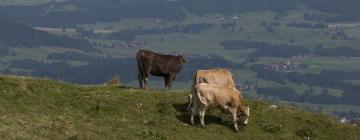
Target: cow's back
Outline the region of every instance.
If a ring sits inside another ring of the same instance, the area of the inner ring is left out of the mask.
[[[230,71],[226,69],[213,69],[209,70],[197,70],[197,71],[194,76],[194,79],[192,87],[195,88],[196,85],[200,83],[205,83],[217,85],[222,86],[226,86],[235,87],[235,83],[232,75]]]
[[[158,54],[155,53],[147,50],[139,50],[137,54],[137,59],[138,63],[145,65],[151,65],[152,61],[154,61],[154,58],[155,60]]]

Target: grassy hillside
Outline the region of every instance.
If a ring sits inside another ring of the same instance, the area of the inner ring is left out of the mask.
[[[195,138],[206,139],[304,139],[304,137],[311,137],[311,139],[346,139],[351,140],[360,139],[360,128],[341,124],[334,119],[324,115],[304,112],[289,107],[281,106],[277,109],[271,109],[267,103],[255,101],[247,101],[251,108],[250,124],[247,126],[241,126],[241,133],[234,133],[229,116],[225,123],[221,123],[220,116],[218,111],[212,111],[206,117],[207,128],[202,129],[199,125],[197,120],[195,127],[188,126],[188,117],[186,114],[186,95],[189,93],[182,91],[175,91],[172,93],[164,93],[161,91],[150,91],[146,92],[142,90],[130,88],[109,86],[84,86],[74,85],[46,80],[0,76],[0,137],[6,139],[195,139]]]

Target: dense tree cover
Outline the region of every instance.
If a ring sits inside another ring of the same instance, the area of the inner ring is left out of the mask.
[[[324,56],[339,57],[343,56],[350,57],[360,57],[360,49],[357,49],[349,47],[345,47],[329,48],[328,49],[323,47],[322,45],[317,45],[313,51],[314,56],[315,55]]]
[[[90,50],[92,49],[91,45],[88,41],[81,39],[76,39],[64,36],[59,36],[55,35],[45,32],[37,30],[34,29],[24,24],[0,18],[0,45],[4,47],[12,47],[16,46],[25,47],[29,47],[50,46],[54,46],[68,48],[74,48],[86,50]]]
[[[92,59],[92,56],[90,56],[86,54],[81,53],[73,51],[69,52],[59,53],[53,53],[47,56],[47,59],[52,60],[56,60],[71,61],[71,60],[74,61],[88,61]]]
[[[97,84],[104,83],[110,79],[115,75],[119,75],[123,83],[124,82],[129,82],[137,79],[137,68],[136,59],[132,57],[126,58],[93,58],[87,61],[89,65],[75,66],[70,65],[66,62],[69,59],[63,58],[66,56],[58,58],[60,59],[67,60],[65,61],[60,61],[49,63],[39,62],[32,60],[27,59],[21,60],[16,60],[11,63],[11,68],[17,68],[31,70],[30,74],[34,76],[41,77],[48,77],[54,79],[63,80],[68,82],[84,84]],[[218,56],[193,56],[188,58],[187,57],[187,62],[184,67],[177,79],[177,80],[182,81],[187,81],[192,80],[193,73],[198,69],[205,69],[223,67],[234,69],[241,67],[237,64],[233,63],[228,60]],[[11,73],[11,71],[3,71],[3,73]],[[28,72],[25,72],[24,75],[28,75]],[[79,60],[76,56],[74,60]],[[83,59],[86,57],[82,57],[79,59]],[[19,71],[18,74],[22,74]]]
[[[308,28],[323,28],[327,27],[327,25],[323,23],[311,23],[299,22],[293,21],[295,22],[288,23],[287,26],[289,27],[293,27]]]
[[[122,30],[118,32],[112,33],[110,36],[111,39],[116,39],[128,41],[135,40],[135,35],[140,35],[159,34],[178,33],[178,32],[183,33],[191,34],[198,33],[204,30],[211,28],[213,26],[210,24],[203,23],[199,23],[197,24],[190,24],[182,26],[178,25],[175,25],[171,27],[159,29],[130,29]]]
[[[243,49],[254,48],[257,50],[248,55],[248,59],[252,60],[256,60],[257,58],[264,57],[279,57],[288,58],[292,56],[303,55],[309,54],[310,50],[300,46],[289,45],[285,44],[273,44],[265,42],[254,41],[240,40],[232,40],[228,41],[223,41],[219,44],[223,46],[224,46],[225,49]]]
[[[359,4],[360,6],[360,1],[358,0],[301,0],[304,1],[307,6],[311,9],[312,9],[329,13],[336,14],[336,16],[331,16],[326,18],[325,21],[329,21],[332,22],[337,21],[335,22],[342,21],[356,21],[360,20],[360,15],[357,13],[360,13]]]
[[[257,73],[257,77],[267,80],[275,81],[284,85],[286,80],[298,84],[306,84],[310,86],[317,86],[321,87],[339,89],[345,92],[341,98],[329,97],[326,103],[331,104],[343,104],[360,105],[357,99],[360,98],[360,94],[358,94],[360,90],[360,85],[354,85],[349,83],[345,83],[341,81],[348,80],[360,80],[360,71],[351,72],[335,71],[324,70],[320,72],[320,74],[307,73],[303,74],[296,72],[282,73],[284,72],[278,72],[266,69],[264,65],[252,65],[250,68]],[[312,102],[317,103],[316,100]],[[325,98],[324,96],[320,98]]]

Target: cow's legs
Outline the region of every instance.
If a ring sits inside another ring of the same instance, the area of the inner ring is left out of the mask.
[[[191,113],[191,109],[193,100],[192,102],[192,100],[193,96],[192,98],[192,93],[188,95],[188,105],[187,110],[189,113],[190,115]]]
[[[145,74],[144,75],[143,80],[144,78],[144,85],[146,90],[150,89],[149,88],[148,83],[148,79],[150,75],[151,67],[148,67],[148,68]]]
[[[139,72],[138,76],[138,80],[139,82],[140,88],[144,88],[143,82],[143,78],[141,73]]]
[[[167,92],[172,86],[172,82],[176,79],[176,75],[171,74],[169,75],[164,77],[165,81],[165,91]]]
[[[205,126],[204,118],[205,118],[206,107],[202,106],[201,106],[199,110],[199,114],[201,126],[204,128]]]
[[[194,115],[196,114],[198,106],[197,107],[197,102],[195,101],[193,101],[193,103],[191,107],[190,115],[190,119],[191,125],[194,125]]]
[[[144,79],[144,87],[147,91],[149,89],[148,84],[148,77],[147,77],[145,78]]]
[[[243,124],[247,125],[248,123],[248,121],[250,113],[249,112],[250,108],[247,106],[243,106],[239,109],[240,111],[240,113],[244,116],[243,120],[242,118]]]
[[[236,132],[240,132],[239,131],[237,123],[238,119],[237,118],[237,112],[236,108],[230,108],[228,109],[232,116],[233,122],[234,127]]]
[[[167,92],[171,86],[171,76],[166,76],[164,77],[165,85],[165,92]]]

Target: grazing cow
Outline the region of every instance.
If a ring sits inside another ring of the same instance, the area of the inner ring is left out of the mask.
[[[193,82],[192,85],[191,93],[189,96],[189,100],[188,111],[190,111],[190,107],[192,106],[192,98],[196,92],[196,88],[194,87],[200,83],[206,83],[215,85],[222,86],[236,87],[232,73],[229,70],[225,69],[212,69],[208,70],[197,70],[194,76]]]
[[[172,82],[176,77],[182,68],[183,64],[186,63],[186,62],[183,56],[179,55],[180,56],[167,55],[159,54],[151,51],[145,50],[140,50],[137,54],[138,74],[138,78],[140,86],[140,88],[143,88],[148,89],[148,78],[150,74],[156,76],[163,76],[165,81],[165,91],[167,92],[170,87],[172,86]]]
[[[193,104],[191,108],[191,116],[190,120],[192,125],[194,125],[194,116],[198,111],[200,117],[201,127],[205,127],[204,119],[206,110],[209,106],[220,107],[224,110],[225,110],[231,113],[234,125],[235,130],[238,132],[239,130],[237,124],[238,120],[241,118],[243,119],[243,123],[246,124],[248,123],[249,111],[249,107],[243,103],[243,100],[240,94],[240,91],[233,87],[212,85],[205,83],[200,83],[195,87],[196,89],[196,96],[193,97]]]

